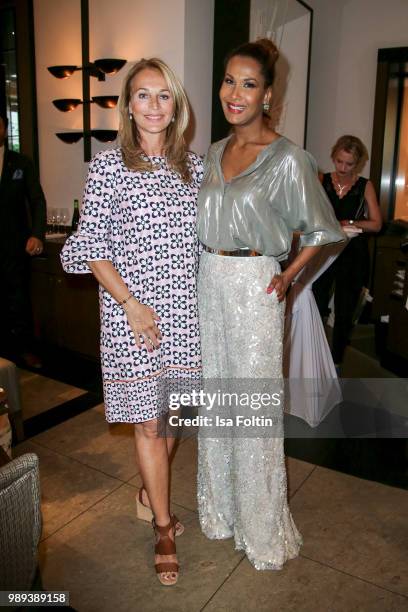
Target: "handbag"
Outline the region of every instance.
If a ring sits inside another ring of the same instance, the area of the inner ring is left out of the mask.
[[[363,219],[368,219],[368,206],[365,197],[365,188],[362,194],[360,202],[353,220],[357,221]]]

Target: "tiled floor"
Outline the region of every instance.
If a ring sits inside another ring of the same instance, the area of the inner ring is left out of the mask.
[[[15,456],[31,450],[39,456],[44,524],[40,552],[40,562],[44,589],[69,590],[73,608],[79,612],[183,612],[237,612],[241,611],[294,612],[400,612],[408,610],[408,491],[329,469],[319,455],[326,447],[319,448],[316,440],[307,440],[316,452],[305,452],[305,441],[299,443],[292,454],[308,461],[287,457],[288,482],[291,510],[304,539],[301,555],[278,572],[254,570],[241,552],[235,552],[232,541],[209,541],[201,533],[197,518],[196,485],[197,446],[194,436],[181,441],[173,463],[172,478],[172,500],[175,511],[186,526],[186,533],[176,542],[182,572],[177,587],[163,588],[154,576],[152,529],[135,517],[135,496],[141,481],[136,469],[132,427],[125,424],[107,425],[102,403],[35,436],[13,449]],[[23,392],[38,404],[70,400],[63,393],[80,393],[81,389],[57,387],[48,383],[42,387],[35,375],[23,375]],[[343,377],[390,377],[375,359],[349,346]],[[356,331],[366,343],[371,341],[364,328]],[[376,456],[376,447],[364,449],[369,458]],[[371,479],[359,469],[350,471]],[[358,441],[352,452],[360,454]],[[389,478],[376,478],[389,483]]]
[[[85,394],[86,391],[77,387],[25,370],[19,368],[19,376],[23,414],[24,421],[25,420],[78,397]]]
[[[217,611],[340,612],[396,612],[408,610],[408,530],[406,518],[408,503],[408,491],[357,478],[291,458],[287,460],[291,507],[296,522],[304,537],[304,545],[299,558],[290,562],[279,572],[256,572],[241,553],[234,550],[232,541],[209,541],[201,534],[198,522],[195,489],[196,461],[196,441],[193,436],[181,442],[173,464],[172,494],[174,510],[186,526],[186,533],[177,540],[181,574],[178,585],[169,589],[161,586],[154,575],[152,530],[149,525],[136,519],[134,502],[139,482],[134,460],[132,426],[105,424],[102,406],[97,406],[15,447],[15,455],[34,450],[40,459],[44,525],[40,554],[44,588],[70,590],[71,606],[79,612]]]

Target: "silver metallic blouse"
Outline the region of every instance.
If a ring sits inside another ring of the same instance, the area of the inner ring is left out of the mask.
[[[316,162],[311,155],[287,139],[281,136],[263,149],[254,162],[244,171],[226,184],[222,173],[221,159],[230,136],[211,145],[206,159],[204,177],[198,197],[198,235],[202,243],[210,248],[233,251],[242,248],[249,248],[281,260],[286,258],[290,250],[293,231],[301,231],[300,246],[314,246],[346,240],[346,236],[336,218],[332,207],[318,179]]]

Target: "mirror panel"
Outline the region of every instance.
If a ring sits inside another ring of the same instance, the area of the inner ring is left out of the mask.
[[[271,38],[279,48],[280,56],[276,64],[276,74],[274,86],[271,113],[272,124],[276,130],[300,146],[304,148],[306,140],[310,51],[313,12],[306,4],[297,0],[251,0],[250,40],[265,37]]]

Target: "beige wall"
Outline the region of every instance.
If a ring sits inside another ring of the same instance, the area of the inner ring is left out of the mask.
[[[61,98],[82,98],[82,74],[78,72],[68,79],[56,79],[48,72],[47,66],[64,64],[81,65],[80,1],[62,0],[55,2],[48,0],[34,0],[34,17],[35,31],[38,132],[40,168],[41,181],[49,207],[64,207],[70,205],[74,198],[80,198],[85,172],[85,166],[82,160],[82,142],[72,145],[64,144],[55,136],[55,132],[82,129],[82,116],[81,107],[70,113],[61,113],[53,105],[51,100]]]
[[[305,0],[314,10],[314,20],[307,148],[314,154],[323,170],[331,169],[330,148],[338,137],[345,133],[351,133],[361,138],[370,152],[371,146],[377,62],[377,48],[408,46],[408,0],[321,0]],[[369,169],[369,163],[363,172],[367,176]]]
[[[90,59],[109,57],[125,58],[131,63],[142,57],[159,56],[170,65],[186,84],[194,109],[198,127],[191,147],[204,153],[209,144],[212,61],[212,0],[114,0],[90,0]],[[55,137],[55,132],[82,129],[82,112],[81,107],[70,113],[61,113],[51,104],[54,98],[82,97],[81,71],[64,80],[55,79],[47,70],[47,66],[65,64],[81,65],[80,0],[34,0],[34,10],[40,165],[41,180],[49,207],[67,207],[71,210],[74,198],[81,198],[87,166],[83,161],[83,141],[68,146]],[[117,75],[107,77],[104,83],[91,78],[91,95],[119,95],[123,77],[131,64],[127,64]],[[117,110],[104,110],[91,105],[92,127],[117,129]],[[92,153],[112,145],[102,145],[92,138]]]
[[[324,170],[331,168],[330,148],[339,135],[348,132],[358,135],[371,148],[377,53],[379,47],[408,46],[408,0],[388,0],[385,8],[383,0],[306,0],[314,10],[314,19],[307,148],[313,153]],[[203,153],[209,145],[211,114],[211,90],[213,27],[213,0],[90,0],[90,58],[117,56],[133,61],[141,56],[159,55],[173,67],[184,80],[195,114],[195,130],[191,148]],[[57,80],[48,73],[46,66],[67,63],[80,64],[80,0],[34,0],[39,138],[41,179],[50,206],[72,206],[73,199],[81,196],[87,166],[83,161],[82,141],[68,146],[55,137],[54,132],[81,128],[81,107],[71,113],[61,113],[51,104],[54,98],[81,97],[81,74],[77,73],[68,80]],[[101,83],[91,79],[92,94],[118,94],[126,66],[119,74]],[[92,108],[92,126],[97,127],[116,127],[117,112]],[[93,153],[102,146],[93,139]]]
[[[123,79],[132,63],[141,58],[156,56],[165,60],[183,80],[184,74],[184,0],[119,0],[89,0],[90,44],[90,60],[107,57],[128,59],[128,64],[115,75],[106,77],[105,82],[99,82],[95,79],[91,79],[91,95],[120,94]],[[92,127],[98,128],[117,129],[118,121],[117,110],[110,111],[91,105]],[[158,22],[157,15],[160,15],[169,32],[174,33],[174,41],[162,30],[155,35],[152,25]],[[93,153],[108,146],[92,140]]]
[[[186,9],[184,26],[185,30],[184,57],[184,84],[192,109],[192,124],[190,148],[200,154],[205,154],[209,146],[211,137],[212,78],[213,58],[214,0],[186,0]]]

